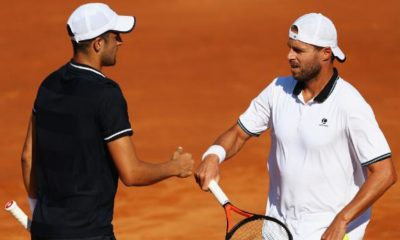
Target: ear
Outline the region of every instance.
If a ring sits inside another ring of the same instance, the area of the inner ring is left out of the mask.
[[[331,48],[327,47],[325,48],[323,48],[321,52],[322,56],[322,60],[325,61],[331,61],[331,57],[333,53],[332,52]]]
[[[98,37],[94,39],[92,43],[92,46],[95,52],[97,52],[101,51],[101,50],[103,47],[104,43],[104,39],[103,39],[99,37]]]

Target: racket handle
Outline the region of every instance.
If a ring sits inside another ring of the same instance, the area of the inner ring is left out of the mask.
[[[5,208],[6,211],[10,212],[10,214],[14,216],[19,223],[27,230],[29,231],[31,226],[31,221],[28,217],[21,209],[17,204],[15,201],[10,201],[6,203]]]
[[[217,182],[215,180],[211,180],[208,186],[208,187],[213,194],[221,205],[223,206],[227,203],[229,202],[228,198],[219,186]]]

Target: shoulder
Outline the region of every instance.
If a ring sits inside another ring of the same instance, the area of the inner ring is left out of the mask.
[[[101,88],[105,94],[118,95],[122,95],[122,91],[118,83],[111,79],[107,78],[106,78],[100,83],[101,87]]]
[[[112,104],[112,105],[116,104],[121,105],[119,104],[126,105],[126,101],[122,91],[118,83],[108,78],[105,78],[99,85],[97,93],[99,99],[102,105],[106,104],[107,105]]]
[[[297,83],[297,79],[296,81],[292,76],[282,76],[284,77],[279,77],[275,78],[273,82],[272,82],[274,85],[274,87],[282,90],[286,92],[292,92],[294,88]]]
[[[63,76],[66,68],[66,65],[64,65],[62,66],[56,70],[47,75],[41,83],[40,85],[41,87],[44,86],[50,85],[55,81]]]
[[[292,86],[290,85],[295,85],[297,82],[298,81],[291,76],[279,76],[275,78],[273,82],[278,86],[285,87]]]
[[[286,97],[289,95],[291,96],[295,87],[297,83],[297,80],[290,76],[286,77],[276,77],[273,81],[269,83],[267,87],[263,89],[263,90],[259,95],[259,97],[263,98],[267,98],[271,100],[275,99],[275,100],[282,97]]]
[[[122,96],[122,92],[120,87],[117,82],[111,79],[99,74],[87,71],[82,71],[77,75],[75,75],[71,78],[76,78],[80,85],[79,89],[80,89],[84,92],[89,96],[95,96],[95,98],[102,97],[110,98]]]
[[[109,78],[104,78],[102,82],[105,86],[106,88],[115,89],[119,89],[120,91],[120,87],[119,84],[115,81]]]
[[[337,84],[338,91],[336,99],[340,102],[337,105],[340,111],[345,115],[347,119],[361,118],[374,117],[373,109],[371,107],[358,90],[352,85],[348,82],[339,77]]]
[[[277,77],[270,82],[267,87],[262,91],[264,92],[281,92],[292,93],[295,86],[297,82],[293,77],[289,76],[285,77]]]
[[[338,96],[337,100],[338,99],[341,103],[340,105],[345,109],[350,110],[352,110],[362,105],[368,105],[368,104],[364,98],[358,90],[352,85],[348,82],[342,78],[339,78],[337,82]]]

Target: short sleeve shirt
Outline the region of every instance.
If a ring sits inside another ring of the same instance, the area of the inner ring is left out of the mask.
[[[268,163],[270,178],[270,184],[268,204],[267,210],[269,214],[284,220],[293,231],[296,236],[310,236],[310,231],[328,226],[337,212],[343,208],[355,195],[365,180],[365,173],[362,167],[387,158],[391,156],[390,148],[375,119],[372,109],[355,88],[341,78],[336,71],[329,82],[319,95],[306,103],[301,95],[302,83],[291,77],[281,77],[277,78],[253,100],[247,110],[240,116],[238,123],[244,131],[253,136],[258,136],[267,129],[271,129],[271,148]],[[314,227],[306,227],[311,222],[317,223]],[[363,218],[368,218],[367,213]]]
[[[122,93],[119,87],[113,87],[105,90],[102,99],[100,107],[99,115],[99,120],[101,123],[102,132],[104,141],[109,142],[118,138],[122,136],[132,134],[132,131],[127,110],[127,105]]]
[[[33,111],[35,122],[35,152],[34,173],[37,180],[38,190],[38,203],[34,211],[31,231],[34,236],[49,238],[79,238],[113,234],[112,224],[114,201],[118,183],[118,173],[107,147],[107,143],[122,137],[133,134],[129,120],[127,105],[121,90],[117,83],[107,78],[100,72],[88,66],[70,62],[48,76],[42,83],[37,94]]]

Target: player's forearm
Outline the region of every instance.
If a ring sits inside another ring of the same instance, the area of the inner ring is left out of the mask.
[[[30,177],[31,171],[31,160],[28,156],[24,155],[21,158],[21,162],[22,174],[24,185],[27,192],[29,194]]]
[[[242,141],[235,136],[230,136],[228,137],[222,138],[217,140],[217,141],[213,144],[222,146],[225,150],[226,151],[226,155],[225,159],[228,159],[235,155],[236,153],[240,151],[240,150],[244,144],[244,141]]]
[[[357,194],[351,202],[336,216],[344,221],[348,224],[368,208],[382,196],[397,180],[397,176],[394,168],[390,159],[388,159],[376,164],[386,165],[387,166],[380,169],[372,169],[367,179]]]
[[[124,184],[128,186],[143,186],[150,185],[171,177],[179,175],[178,167],[175,162],[171,161],[166,162],[157,164],[153,164],[151,163],[138,160],[136,167],[132,169],[131,173],[123,179]]]
[[[30,122],[29,123],[27,134],[24,144],[23,149],[21,156],[21,161],[22,175],[25,188],[29,196],[33,198],[36,197],[36,187],[34,179],[34,175],[32,174],[33,152],[33,147],[34,145],[32,136],[34,131],[34,126],[33,124],[35,119],[32,117]]]
[[[34,198],[36,197],[36,190],[33,178],[32,171],[32,159],[30,154],[25,153],[25,154],[22,155],[21,160],[22,175],[25,188],[29,196],[29,197]]]
[[[208,184],[211,179],[219,181],[219,165],[222,161],[231,157],[235,155],[239,151],[246,141],[250,136],[245,134],[238,125],[234,125],[220,136],[214,143],[214,145],[207,150],[203,155],[203,160],[197,169],[195,174],[196,180],[202,189],[202,190],[207,191],[208,189]],[[211,148],[216,147],[215,149]],[[220,159],[222,155],[222,159]]]
[[[174,154],[172,159],[163,163],[154,164],[146,161],[142,161],[137,157],[135,149],[130,137],[126,136],[115,140],[109,143],[108,144],[108,148],[116,167],[118,170],[121,181],[128,186],[140,186],[149,185],[173,176],[185,177],[191,174],[191,170],[193,163],[190,154],[180,152],[183,150],[177,150]]]
[[[243,134],[239,126],[238,125],[234,125],[234,126],[224,133],[216,140],[214,144],[222,146],[225,149],[226,153],[226,159],[228,159],[236,154],[242,148],[249,137],[248,135]]]

